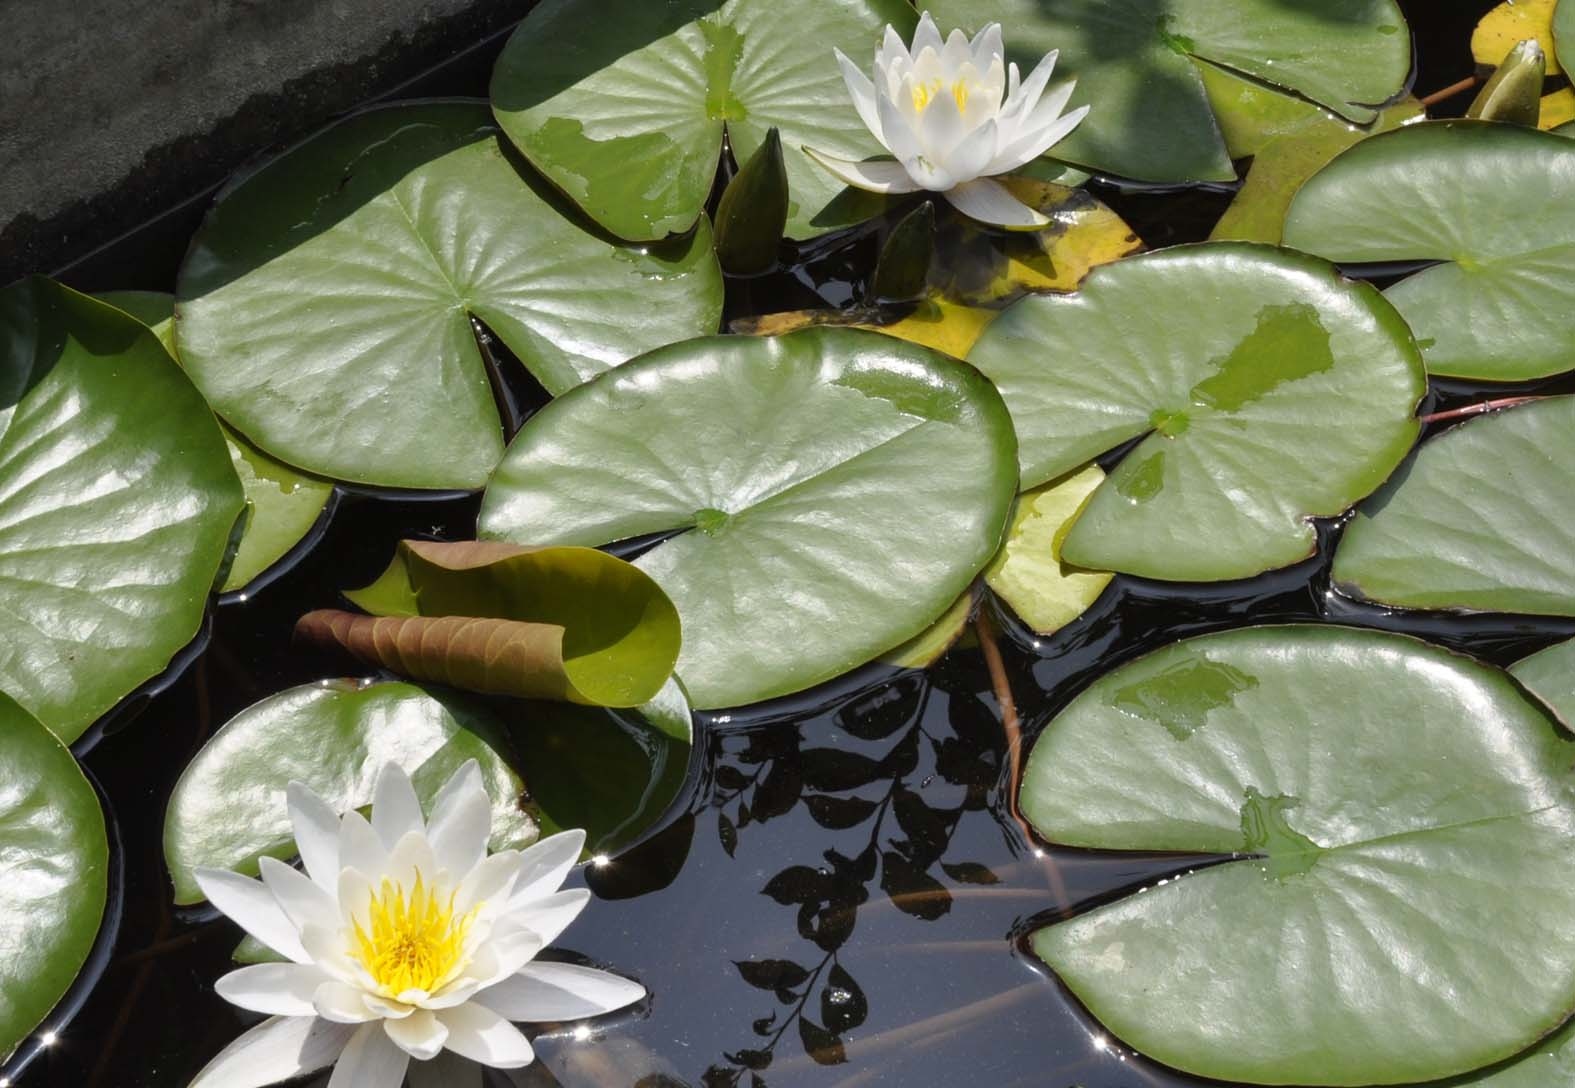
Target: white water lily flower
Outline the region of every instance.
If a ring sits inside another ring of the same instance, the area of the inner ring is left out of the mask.
[[[261,860],[261,882],[224,870],[197,870],[196,879],[208,901],[289,962],[242,967],[219,979],[216,992],[237,1006],[272,1016],[228,1047],[196,1077],[191,1088],[257,1088],[335,1064],[329,1088],[396,1088],[408,1070],[417,1078],[444,1051],[501,1069],[524,1066],[534,1060],[531,1044],[510,1021],[561,1021],[612,1012],[644,997],[641,985],[599,970],[564,963],[532,962],[581,911],[591,897],[587,890],[557,890],[584,848],[583,831],[560,832],[522,851],[487,854],[492,807],[473,760],[458,770],[435,797],[428,823],[407,774],[390,764],[376,782],[370,822],[353,811],[339,818],[322,798],[296,782],[287,788],[288,809],[306,874],[268,857]],[[446,1060],[442,1068],[441,1084],[455,1085]]]
[[[1044,93],[1059,52],[1047,53],[1024,82],[1015,63],[1005,63],[1000,24],[990,23],[971,40],[955,29],[945,43],[927,11],[922,16],[910,51],[890,24],[875,58],[873,82],[838,50],[836,55],[853,102],[865,125],[896,159],[859,162],[840,159],[806,147],[804,151],[847,184],[875,193],[892,194],[926,190],[941,193],[963,214],[986,223],[1022,229],[1045,226],[1050,220],[1021,202],[992,177],[1017,170],[1043,154],[1072,131],[1089,111],[1087,106],[1062,114],[1075,86],[1072,80]]]

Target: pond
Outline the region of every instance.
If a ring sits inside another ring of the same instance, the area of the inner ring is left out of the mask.
[[[1015,798],[1024,758],[1039,733],[1103,675],[1183,638],[1267,624],[1347,625],[1409,634],[1502,667],[1575,635],[1575,618],[1494,611],[1410,611],[1357,601],[1334,590],[1331,569],[1345,517],[1318,519],[1315,556],[1251,578],[1171,583],[1121,572],[1078,618],[1042,636],[987,593],[972,634],[925,670],[870,663],[823,684],[733,710],[696,711],[693,747],[643,727],[633,715],[487,695],[475,703],[507,732],[525,779],[556,823],[588,825],[596,857],[568,878],[594,897],[555,951],[641,981],[650,997],[625,1012],[533,1033],[538,1062],[522,1070],[487,1072],[487,1085],[676,1086],[975,1084],[1103,1088],[1212,1084],[1149,1059],[1100,1023],[1034,951],[1035,932],[1229,860],[1231,851],[1103,850],[1051,845],[1032,831]],[[211,604],[200,634],[167,671],[103,715],[72,747],[98,790],[111,828],[110,893],[104,928],[79,982],[0,1074],[14,1088],[181,1087],[256,1018],[217,997],[213,982],[229,969],[239,931],[210,907],[171,903],[165,811],[182,773],[222,725],[263,699],[332,676],[391,675],[292,638],[303,613],[343,607],[341,591],[377,580],[401,540],[470,541],[488,516],[478,491],[339,483],[310,531],[266,577]],[[726,280],[723,320],[745,328],[769,314],[858,307],[892,221],[819,237],[776,272]],[[1088,188],[1152,249],[1206,239],[1235,196],[1233,184],[1137,185],[1096,178]],[[173,291],[203,207],[163,218],[59,274],[80,291]],[[1401,3],[1417,44],[1412,90],[1425,96],[1472,72],[1471,29],[1493,2]],[[1575,393],[1575,377],[1563,373],[1529,382],[1434,377],[1422,405],[1425,438],[1452,427],[1454,410],[1500,396]],[[552,399],[500,339],[478,326],[509,438]],[[420,81],[421,96],[483,96],[504,35]],[[1344,264],[1346,273],[1388,288],[1418,264]],[[613,550],[632,559],[665,539],[644,527]],[[1438,101],[1432,116],[1459,116],[1472,98],[1471,92]],[[1132,447],[1127,442],[1098,459],[1111,472]]]

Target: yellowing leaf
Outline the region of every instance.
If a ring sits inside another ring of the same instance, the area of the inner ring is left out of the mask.
[[[1060,479],[1020,494],[1006,542],[985,573],[986,583],[1038,634],[1049,635],[1072,621],[1092,605],[1113,578],[1110,572],[1085,570],[1067,565],[1060,558],[1060,542],[1090,496],[1105,479],[1105,473],[1095,464]]]
[[[1471,40],[1472,55],[1479,65],[1496,68],[1519,41],[1531,38],[1537,40],[1547,58],[1549,76],[1562,72],[1556,60],[1552,23],[1556,0],[1507,0],[1488,12],[1478,23]]]

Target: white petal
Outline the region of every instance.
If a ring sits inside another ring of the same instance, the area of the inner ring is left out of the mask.
[[[434,852],[425,833],[419,830],[406,833],[396,842],[390,852],[384,875],[409,892],[419,875],[430,888],[438,874],[439,866]]]
[[[465,875],[457,890],[453,908],[458,915],[468,914],[475,906],[494,902],[501,910],[506,904],[519,870],[518,851],[503,851],[487,858]]]
[[[931,99],[924,111],[918,131],[923,157],[940,169],[949,170],[948,156],[969,131],[950,87],[942,87]]]
[[[366,929],[370,927],[371,903],[375,889],[369,878],[357,868],[346,868],[338,875],[337,898],[345,930],[352,929],[352,923]]]
[[[1090,107],[1084,106],[1052,122],[1042,129],[1002,149],[990,165],[988,172],[992,174],[1009,173],[1044,154],[1068,135],[1088,113]]]
[[[312,1017],[317,1014],[312,999],[316,989],[327,980],[315,965],[270,963],[243,967],[228,973],[216,981],[215,990],[223,999],[239,1007],[272,1016]]]
[[[485,855],[491,828],[491,802],[483,784],[479,765],[472,759],[459,769],[442,788],[435,799],[428,828],[428,837],[439,867],[458,879],[477,865]]]
[[[286,788],[287,805],[298,851],[306,871],[316,883],[330,893],[334,892],[339,872],[339,817],[321,797],[302,783],[290,782]]]
[[[449,1031],[434,1014],[425,1010],[418,1010],[405,1018],[384,1021],[384,1028],[390,1040],[410,1056],[419,1060],[430,1060],[443,1050]]]
[[[332,926],[338,922],[339,911],[336,898],[304,874],[271,857],[263,857],[259,865],[264,885],[299,932],[313,926]]]
[[[923,49],[930,47],[938,56],[944,47],[939,30],[928,11],[924,11],[921,15],[909,53],[916,58]]]
[[[410,832],[424,832],[425,828],[419,800],[407,774],[397,763],[389,762],[384,765],[376,781],[371,814],[372,827],[387,848],[391,849]]]
[[[944,196],[964,215],[984,223],[1016,229],[1033,229],[1045,226],[1050,222],[1048,218],[1019,201],[1001,184],[989,178],[979,178],[948,190]]]
[[[411,1088],[482,1088],[482,1067],[474,1062],[445,1051],[429,1062],[418,1061],[411,1064],[408,1071],[408,1077]]]
[[[964,139],[952,152],[947,161],[948,170],[956,183],[972,180],[985,172],[996,152],[997,132],[995,120],[989,120]]]
[[[389,1020],[397,1020],[406,1018],[414,1014],[417,1010],[416,1006],[385,998],[376,994],[366,993],[361,997],[366,1007],[375,1014]]]
[[[332,1022],[354,1024],[382,1018],[366,1004],[364,991],[339,981],[328,981],[319,986],[314,995],[313,1002],[317,1015]]]
[[[919,187],[908,174],[900,162],[889,160],[859,162],[834,157],[806,147],[805,152],[826,170],[845,183],[861,190],[883,194],[896,194],[916,191]]]
[[[971,46],[973,63],[981,71],[987,70],[993,61],[1004,59],[1004,52],[1001,23],[993,21],[977,33],[972,41]]]
[[[1001,111],[1000,121],[1003,126],[1017,123],[1020,119],[1029,115],[1037,104],[1058,60],[1058,49],[1045,55],[1023,83],[1011,91]]]
[[[483,991],[477,998],[479,1002],[511,1021],[538,1022],[572,1020],[604,1014],[630,1005],[644,997],[646,989],[638,983],[601,970],[567,963],[534,962],[526,966],[518,973]]]
[[[409,1060],[409,1055],[390,1040],[385,1030],[377,1023],[370,1023],[358,1028],[340,1058],[328,1083],[328,1088],[397,1088],[402,1082]]]
[[[260,1088],[325,1068],[340,1056],[354,1029],[308,1017],[275,1017],[260,1024],[239,1037],[222,1051],[200,1071],[188,1088]]]
[[[483,987],[482,979],[474,977],[462,977],[441,988],[439,992],[424,999],[420,1004],[424,1008],[435,1010],[453,1007],[471,1000]]]
[[[363,986],[370,985],[370,980],[360,962],[351,958],[343,930],[337,922],[333,927],[310,926],[301,931],[301,941],[312,963],[329,977],[344,982]]]
[[[339,856],[341,869],[356,869],[371,878],[377,878],[387,869],[388,852],[375,832],[359,813],[352,811],[345,814],[340,823]]]
[[[1076,86],[1076,80],[1068,80],[1049,91],[1041,100],[1031,113],[1020,121],[1020,131],[1039,130],[1054,122],[1060,117]]]
[[[884,144],[875,101],[875,88],[873,82],[861,71],[838,49],[833,49],[851,99],[861,119],[873,135]]]
[[[517,1068],[528,1064],[535,1058],[530,1044],[520,1031],[496,1013],[473,1002],[436,1013],[450,1033],[445,1048],[464,1057],[498,1068]]]
[[[475,960],[467,973],[479,983],[482,989],[517,973],[543,949],[544,943],[534,931],[527,929],[518,929],[497,934],[478,950]],[[461,1002],[449,1000],[444,1003],[450,1006]]]
[[[555,834],[532,845],[520,853],[518,874],[513,887],[509,907],[513,910],[557,891],[583,852],[586,834],[581,828]]]
[[[301,964],[309,960],[296,929],[264,884],[229,871],[199,868],[194,871],[196,881],[208,901],[258,940],[286,958]]]
[[[877,112],[882,128],[883,143],[900,162],[916,157],[922,149],[918,135],[909,116],[911,109],[905,114],[888,95],[878,93],[876,104]],[[911,91],[899,89],[898,96],[908,102],[911,108]]]
[[[560,892],[532,904],[529,910],[511,914],[509,919],[527,927],[539,937],[544,946],[550,946],[570,923],[575,920],[590,900],[592,894],[586,889],[573,889]]]
[[[941,60],[944,69],[949,76],[957,76],[965,64],[972,63],[973,53],[969,39],[960,29],[953,29],[941,50]]]

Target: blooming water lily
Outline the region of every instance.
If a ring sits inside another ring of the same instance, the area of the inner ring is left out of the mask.
[[[234,1005],[271,1016],[227,1048],[198,1075],[191,1088],[256,1088],[336,1064],[329,1088],[395,1088],[407,1072],[451,1087],[461,1083],[442,1051],[494,1067],[520,1067],[533,1061],[532,1045],[510,1021],[561,1021],[609,1012],[641,999],[641,985],[599,970],[565,963],[532,961],[587,905],[588,890],[557,890],[584,848],[583,831],[560,832],[524,850],[487,854],[492,808],[475,761],[461,767],[435,797],[427,822],[408,776],[396,766],[385,767],[376,783],[370,822],[354,811],[338,817],[323,799],[297,782],[288,786],[287,803],[305,873],[267,856],[261,859],[261,882],[222,870],[197,870],[196,880],[212,904],[289,962],[242,967],[219,979],[216,991]],[[479,1066],[461,1064],[460,1076],[479,1084]]]
[[[1088,112],[1087,106],[1062,114],[1075,86],[1071,80],[1045,94],[1058,53],[1052,50],[1023,81],[1016,64],[1005,62],[1000,24],[990,23],[971,40],[955,29],[945,43],[927,11],[921,18],[910,50],[890,25],[875,58],[873,82],[839,51],[835,51],[853,102],[865,125],[896,159],[858,162],[840,159],[806,147],[805,151],[847,184],[876,193],[891,194],[926,190],[941,193],[963,214],[984,222],[1017,229],[1045,226],[1050,220],[1014,197],[994,176],[1015,171],[1043,154],[1072,131]]]

